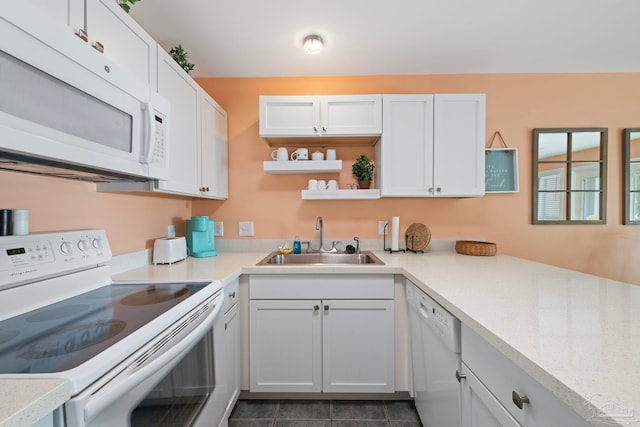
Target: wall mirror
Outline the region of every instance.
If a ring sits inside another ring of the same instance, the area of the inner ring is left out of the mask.
[[[603,224],[606,220],[606,175],[608,130],[604,128],[554,128],[552,129],[534,129],[533,134],[533,224]]]
[[[623,135],[624,145],[623,152],[624,174],[624,185],[623,189],[624,193],[624,202],[623,206],[624,216],[623,220],[624,224],[640,224],[640,128],[624,129]]]

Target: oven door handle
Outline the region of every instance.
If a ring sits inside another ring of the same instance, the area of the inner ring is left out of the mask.
[[[140,366],[136,366],[135,359],[141,355],[137,351],[134,360],[106,384],[98,385],[97,389],[89,391],[89,395],[77,402],[78,406],[76,410],[84,412],[75,415],[83,415],[84,422],[88,423],[93,418],[136,386],[155,373],[163,368],[171,368],[178,363],[181,357],[185,354],[213,327],[213,323],[221,311],[223,304],[224,292],[221,291],[217,297],[212,300],[215,306],[209,315],[203,320],[190,332],[172,345],[166,345]],[[157,337],[151,342],[156,343],[162,337]]]

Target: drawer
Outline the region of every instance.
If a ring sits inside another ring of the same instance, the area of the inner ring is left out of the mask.
[[[589,425],[586,421],[530,376],[476,333],[466,326],[462,324],[462,360],[482,383],[520,424],[528,426],[550,427],[583,426]],[[522,399],[527,398],[530,403],[523,403],[521,410],[516,403],[517,398],[514,393]]]
[[[256,299],[390,299],[394,299],[394,282],[393,275],[361,274],[352,275],[338,274],[298,274],[286,275],[251,275],[249,279],[249,299]]]
[[[239,296],[239,281],[240,280],[236,279],[224,285],[225,300],[224,300],[222,312],[227,313],[231,307],[232,307],[238,302]]]

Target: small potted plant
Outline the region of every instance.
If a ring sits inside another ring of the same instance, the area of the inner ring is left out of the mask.
[[[187,74],[194,69],[194,64],[190,63],[188,59],[188,54],[180,44],[177,45],[172,47],[172,48],[169,52],[169,54],[180,66]]]
[[[132,5],[141,0],[119,0],[119,4],[123,10],[125,10],[128,14],[130,11],[130,5]]]
[[[368,157],[363,154],[357,158],[355,163],[352,166],[352,174],[357,178],[359,187],[361,189],[368,189],[370,186],[375,166]]]

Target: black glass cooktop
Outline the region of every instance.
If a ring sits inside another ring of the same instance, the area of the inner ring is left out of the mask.
[[[205,287],[209,283],[167,284],[112,284],[23,314],[0,322],[0,373],[48,373],[64,371],[78,366],[130,334]]]

